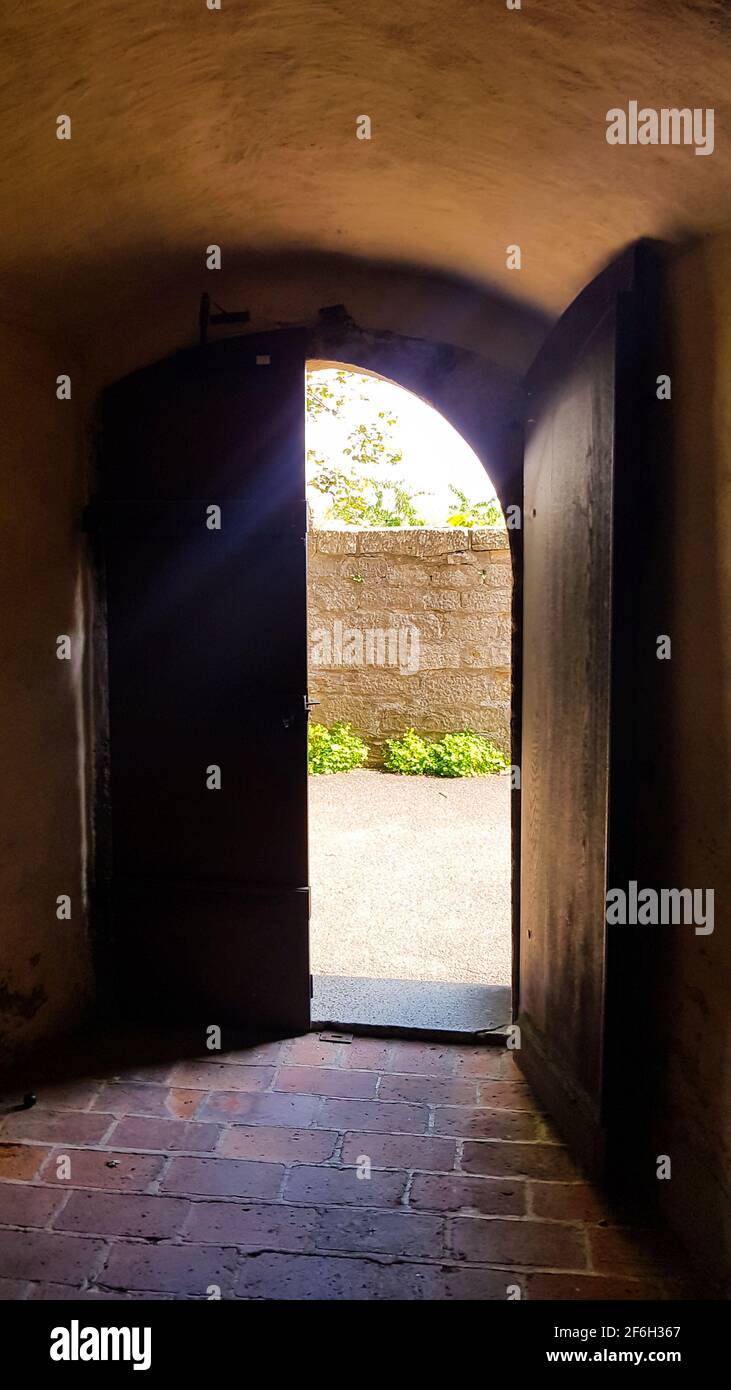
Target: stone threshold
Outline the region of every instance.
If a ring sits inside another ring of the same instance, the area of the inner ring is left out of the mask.
[[[509,986],[480,986],[449,982],[414,981],[399,979],[374,979],[347,976],[315,975],[313,979],[312,1028],[330,1028],[361,1032],[406,1031],[411,1035],[425,1035],[447,1041],[450,1035],[463,1042],[466,1034],[481,1041],[484,1033],[503,1041],[511,1019],[511,991]]]

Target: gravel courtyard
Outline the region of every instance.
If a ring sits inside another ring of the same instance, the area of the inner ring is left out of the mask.
[[[399,776],[372,770],[309,777],[310,877],[312,888],[311,952],[313,974],[503,986],[510,984],[510,778],[506,775],[459,779]]]

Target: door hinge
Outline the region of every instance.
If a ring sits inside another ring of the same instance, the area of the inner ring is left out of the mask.
[[[314,978],[311,973],[309,978],[310,982],[310,998],[313,998],[314,994]]]

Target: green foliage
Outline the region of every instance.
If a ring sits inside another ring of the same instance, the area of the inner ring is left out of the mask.
[[[412,775],[423,774],[429,770],[430,745],[411,728],[400,738],[387,740],[383,759],[385,768],[391,772]]]
[[[347,472],[317,459],[313,450],[307,450],[308,463],[314,464],[316,471],[310,476],[309,486],[330,497],[331,502],[326,514],[327,520],[339,520],[350,526],[361,528],[386,527],[420,527],[425,525],[414,504],[415,498],[421,494],[410,494],[398,479],[386,481],[360,475],[354,468]]]
[[[483,736],[469,731],[447,734],[437,741],[429,741],[417,734],[412,727],[401,738],[387,740],[384,755],[384,765],[387,771],[409,775],[431,775],[445,777],[481,776],[499,772],[510,766],[496,745]]]
[[[331,499],[325,518],[360,528],[383,527],[419,527],[425,525],[414,503],[420,493],[410,493],[398,477],[375,476],[369,471],[396,467],[404,455],[390,437],[390,430],[399,424],[398,419],[381,410],[376,412],[372,419],[361,422],[350,431],[342,451],[348,466],[340,467],[319,457],[315,449],[307,449],[308,485]],[[325,413],[338,417],[345,402],[345,396],[339,396],[316,375],[308,371],[306,381],[306,405],[308,416],[314,418]],[[335,379],[344,386],[349,374],[338,372]],[[361,392],[361,399],[366,405],[370,404],[368,395]],[[367,389],[369,378],[356,378]]]
[[[495,496],[487,501],[471,502],[465,493],[450,483],[450,490],[455,496],[457,502],[451,504],[448,519],[448,525],[468,528],[494,526],[502,523],[502,513],[498,500]]]
[[[387,433],[375,422],[358,424],[348,435],[349,444],[343,448],[343,454],[351,458],[353,462],[362,468],[376,466],[384,462],[392,466],[402,461],[403,457],[402,451],[392,446]],[[395,426],[399,421],[394,417],[385,421],[388,427]],[[376,418],[386,420],[385,412],[380,411]]]
[[[483,736],[469,731],[465,731],[446,735],[431,746],[429,771],[434,775],[445,777],[456,777],[479,776],[500,772],[510,765],[494,743]]]
[[[312,774],[320,774],[350,771],[363,765],[368,757],[369,747],[353,730],[349,723],[336,722],[330,728],[311,722],[308,727],[308,772]]]
[[[333,453],[327,458],[321,457],[316,449],[307,448],[308,486],[328,499],[328,505],[323,517],[324,523],[336,521],[357,529],[377,528],[420,527],[426,525],[416,499],[429,494],[422,491],[410,492],[403,479],[392,475],[404,458],[393,431],[401,426],[398,417],[386,411],[374,409],[372,379],[346,370],[338,370],[327,384],[321,372],[308,372],[306,376],[306,410],[310,423],[325,414],[346,422],[356,408],[363,417],[349,432],[338,457]],[[502,525],[502,513],[497,497],[474,502],[454,484],[449,485],[455,500],[451,503],[447,524],[467,528]],[[363,407],[357,407],[356,398],[358,394]]]
[[[314,417],[323,414],[330,414],[337,417],[345,402],[345,396],[338,396],[330,388],[321,376],[308,371],[306,375],[306,411],[308,416]],[[346,373],[339,370],[336,374],[336,379],[340,385],[346,385]]]

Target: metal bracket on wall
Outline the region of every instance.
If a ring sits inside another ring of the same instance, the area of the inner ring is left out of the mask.
[[[199,340],[200,346],[206,346],[209,325],[228,324],[242,324],[250,321],[251,315],[249,311],[225,311],[218,305],[213,306],[219,311],[211,314],[211,301],[208,293],[202,293],[199,312]]]
[[[320,308],[318,317],[320,322],[330,324],[352,324],[353,321],[346,308],[343,304],[335,304],[337,305],[324,306]]]

